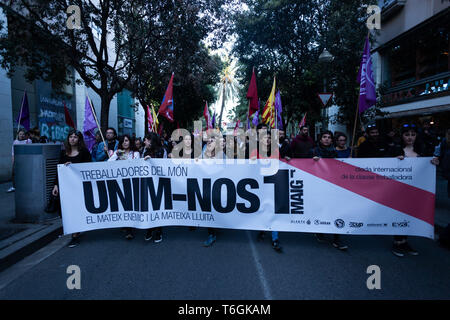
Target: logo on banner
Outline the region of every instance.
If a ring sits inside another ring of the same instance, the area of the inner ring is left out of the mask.
[[[404,221],[402,222],[394,222],[392,223],[392,227],[399,228],[405,228],[409,227],[409,222],[411,221]]]
[[[322,221],[318,219],[316,219],[315,221],[314,219],[314,224],[317,225],[331,225],[331,222],[326,221]]]
[[[349,222],[349,227],[352,228],[358,228],[363,227],[364,224],[361,222]]]
[[[341,219],[337,219],[336,221],[335,219],[335,226],[338,228],[343,228],[345,226],[345,222]]]

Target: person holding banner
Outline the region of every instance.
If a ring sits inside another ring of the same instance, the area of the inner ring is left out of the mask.
[[[166,152],[162,146],[160,138],[156,133],[151,132],[145,136],[144,141],[144,145],[145,145],[143,153],[144,160],[147,160],[151,158],[167,158]],[[144,238],[145,241],[149,241],[153,239],[154,243],[158,243],[162,241],[162,227],[153,228],[147,229],[146,234]]]
[[[202,153],[202,157],[205,159],[216,159],[221,156],[223,157],[224,156],[223,149],[223,145],[221,151],[218,152],[217,157],[216,156],[216,143],[220,143],[219,139],[224,139],[222,138],[217,138],[212,136],[208,138],[207,142],[206,147]],[[208,247],[212,246],[212,244],[216,242],[216,229],[214,228],[208,228],[208,236],[207,240],[203,243],[203,246]],[[220,146],[219,145],[219,150],[220,150]]]
[[[394,147],[392,152],[392,156],[396,157],[402,161],[405,157],[420,157],[425,155],[425,152],[423,144],[419,143],[418,136],[418,132],[417,127],[413,124],[403,124],[401,131],[401,145]],[[407,253],[414,256],[418,256],[418,252],[411,247],[407,241],[407,236],[394,236],[393,245],[392,250],[393,254],[399,257],[403,257]]]
[[[136,150],[135,145],[129,135],[124,135],[119,138],[118,144],[118,148],[108,160],[108,161],[125,160],[131,160],[140,158],[139,152]],[[126,233],[125,237],[128,241],[134,238],[133,229],[131,228],[125,228]]]
[[[312,156],[315,161],[319,161],[321,157],[322,158],[338,158],[338,154],[333,146],[333,135],[331,131],[327,130],[320,134],[320,137],[317,146],[311,150]],[[333,234],[332,246],[340,250],[347,250],[348,246],[342,243],[338,234]],[[319,242],[325,242],[326,238],[324,234],[316,233],[315,236]]]
[[[279,159],[280,157],[279,148],[275,149],[274,155],[271,151],[271,132],[268,130],[260,129],[258,131],[260,142],[257,146],[257,149],[252,151],[250,155],[250,159]],[[282,248],[279,240],[278,231],[271,231],[272,243],[272,248],[276,251],[280,253],[282,252]],[[257,238],[258,241],[263,241],[265,237],[265,231],[260,231]]]
[[[83,135],[80,131],[76,130],[71,130],[68,134],[66,140],[64,144],[65,150],[61,151],[59,162],[61,164],[68,165],[74,163],[78,163],[91,162],[92,160],[91,155],[89,151],[86,147],[84,141]],[[80,233],[74,233],[70,242],[68,245],[69,248],[73,248],[79,244]],[[58,197],[59,193],[58,182],[58,177],[57,175],[54,187],[52,191],[52,196]]]

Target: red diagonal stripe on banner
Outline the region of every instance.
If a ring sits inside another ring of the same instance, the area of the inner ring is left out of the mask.
[[[376,179],[384,176],[361,169],[363,171],[355,172],[358,167],[333,159],[322,159],[318,161],[301,159],[293,159],[288,162],[282,159],[285,163],[352,192],[378,203],[414,217],[434,225],[434,214],[435,194],[407,184],[391,179]],[[341,179],[342,174],[362,174],[368,177],[373,175],[373,179]]]

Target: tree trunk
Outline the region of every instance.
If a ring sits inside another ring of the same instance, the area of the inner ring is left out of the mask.
[[[225,105],[225,84],[223,85],[222,96],[222,103],[221,110],[219,118],[219,128],[223,127],[222,126],[222,118],[223,112]]]
[[[110,105],[112,98],[106,94],[104,94],[101,98],[101,116],[100,123],[101,129],[104,133],[108,127],[109,123],[109,117]],[[119,128],[115,128],[116,130]]]

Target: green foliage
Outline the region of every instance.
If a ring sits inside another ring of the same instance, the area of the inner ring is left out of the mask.
[[[114,95],[126,88],[134,89],[135,85],[147,81],[145,88],[150,88],[151,96],[145,96],[143,100],[147,102],[149,97],[160,102],[172,70],[178,75],[174,88],[179,104],[174,116],[187,118],[195,116],[191,111],[202,107],[197,105],[200,95],[211,100],[212,94],[209,87],[215,80],[212,74],[216,74],[220,64],[216,58],[211,58],[200,42],[213,28],[220,31],[223,23],[217,22],[217,17],[221,15],[226,0],[180,0],[174,1],[140,0],[103,0],[99,2],[79,0],[16,0],[13,4],[0,2],[8,17],[8,32],[0,34],[0,45],[1,65],[11,74],[17,66],[26,66],[26,76],[29,81],[40,79],[51,81],[55,88],[60,88],[72,80],[72,68],[77,71],[85,84],[93,89],[101,98],[101,127],[107,127],[110,103]],[[81,29],[68,29],[66,23],[70,15],[65,12],[70,5],[79,6],[81,15]],[[141,101],[142,95],[134,91]],[[216,43],[221,37],[215,37]]]
[[[234,32],[239,36],[233,50],[240,60],[240,73],[244,87],[241,93],[241,102],[237,109],[237,113],[242,121],[246,119],[248,103],[245,97],[253,67],[257,72],[258,95],[261,101],[261,111],[270,93],[274,74],[277,79],[277,87],[280,91],[283,105],[283,116],[285,122],[293,121],[298,122],[307,111],[309,124],[321,120],[321,103],[317,96],[318,92],[323,92],[323,80],[327,78],[327,90],[335,93],[335,103],[341,107],[339,120],[347,124],[352,123],[358,94],[358,86],[356,79],[364,43],[364,39],[367,34],[366,20],[368,16],[365,5],[377,3],[373,0],[355,0],[349,1],[327,0],[306,0],[302,1],[284,0],[244,0],[250,10],[237,13],[234,17]],[[334,57],[333,62],[328,64],[318,63],[318,57],[325,47]]]

